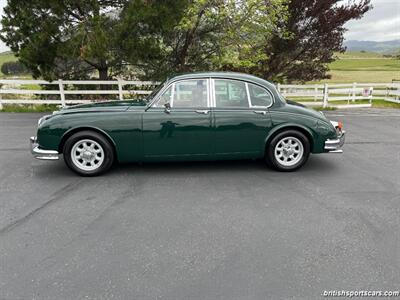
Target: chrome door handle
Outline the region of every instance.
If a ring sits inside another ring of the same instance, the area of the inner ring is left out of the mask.
[[[209,110],[196,110],[195,112],[199,114],[208,114],[209,112]]]
[[[268,113],[265,111],[254,111],[254,113],[259,114],[265,115]]]

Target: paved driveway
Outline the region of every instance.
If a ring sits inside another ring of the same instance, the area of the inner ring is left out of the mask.
[[[117,167],[105,176],[94,178],[79,178],[66,168],[63,162],[45,162],[34,160],[28,151],[28,137],[34,134],[38,114],[0,114],[0,299],[9,299],[266,299],[289,298],[309,299],[320,298],[323,290],[399,290],[400,274],[400,111],[386,110],[360,110],[347,112],[335,111],[328,114],[333,119],[342,119],[348,132],[344,155],[313,155],[303,169],[295,173],[276,173],[258,162],[248,161],[233,162],[127,165]]]

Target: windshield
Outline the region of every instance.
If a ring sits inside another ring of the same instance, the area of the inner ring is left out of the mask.
[[[150,102],[159,91],[165,86],[166,82],[167,81],[165,81],[160,84],[145,98],[146,102]]]

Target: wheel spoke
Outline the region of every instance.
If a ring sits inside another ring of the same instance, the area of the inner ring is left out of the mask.
[[[284,137],[276,144],[274,154],[275,158],[278,162],[280,164],[287,167],[294,166],[299,163],[303,156],[304,150],[302,141],[296,137]]]
[[[93,171],[97,169],[102,165],[105,158],[104,151],[100,144],[93,140],[87,139],[78,141],[72,148],[71,151],[71,158],[74,165],[80,169],[86,171]]]

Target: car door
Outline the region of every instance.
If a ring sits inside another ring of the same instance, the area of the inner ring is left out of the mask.
[[[233,158],[237,157],[248,158],[261,157],[264,153],[265,141],[272,124],[268,109],[273,102],[273,96],[268,90],[261,86],[243,81],[231,79],[216,78],[212,80],[212,113],[215,136],[215,154],[217,158]]]
[[[212,149],[210,145],[213,139],[213,135],[211,127],[211,113],[209,105],[210,93],[210,80],[205,78],[183,80],[172,83],[164,90],[152,106],[143,113],[143,137],[144,159],[164,159],[168,158],[175,159],[204,159],[210,156]]]

